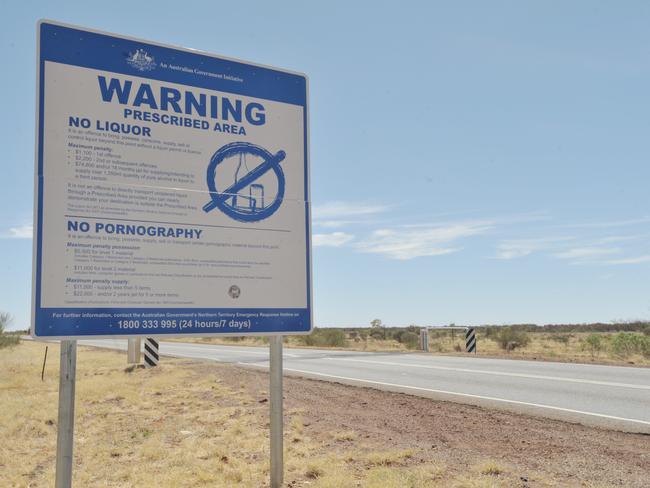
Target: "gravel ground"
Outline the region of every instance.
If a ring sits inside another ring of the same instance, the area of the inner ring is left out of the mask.
[[[357,442],[367,449],[413,449],[416,454],[409,462],[415,464],[438,459],[460,473],[483,461],[494,461],[516,474],[517,486],[587,486],[591,487],[616,486],[650,488],[650,436],[618,432],[453,403],[426,399],[413,396],[302,378],[286,377],[284,385],[285,409],[300,409],[306,430],[312,438],[322,439],[323,448],[336,450],[338,444],[331,440],[331,432],[354,430],[358,435]],[[223,381],[239,388],[243,386],[262,403],[268,399],[268,373],[227,365],[196,365],[222,377]]]

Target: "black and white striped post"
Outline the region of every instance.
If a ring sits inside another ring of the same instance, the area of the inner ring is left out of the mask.
[[[476,354],[476,341],[475,330],[472,328],[467,328],[465,332],[466,346],[466,352],[470,353],[473,352]]]
[[[145,338],[144,351],[145,367],[154,367],[158,365],[159,359],[159,343],[152,338]]]

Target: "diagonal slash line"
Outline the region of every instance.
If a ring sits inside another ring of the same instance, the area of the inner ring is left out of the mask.
[[[240,179],[228,188],[222,192],[211,192],[212,200],[203,207],[204,212],[208,212],[212,210],[221,203],[230,198],[239,191],[255,181],[269,171],[280,164],[285,159],[286,155],[285,151],[280,151],[265,161],[260,165]]]

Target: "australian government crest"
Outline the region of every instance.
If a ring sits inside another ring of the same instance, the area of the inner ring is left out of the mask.
[[[154,57],[149,54],[143,49],[138,49],[135,51],[130,53],[126,60],[129,65],[141,72],[148,71],[155,69],[157,65]]]

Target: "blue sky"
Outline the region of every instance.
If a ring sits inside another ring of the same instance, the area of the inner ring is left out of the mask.
[[[645,2],[553,1],[521,2],[187,2],[5,2],[0,52],[4,69],[0,82],[4,112],[0,125],[3,148],[0,217],[0,309],[15,315],[14,327],[28,327],[30,302],[34,131],[35,23],[41,17],[306,72],[310,78],[315,317],[317,326],[366,325],[376,317],[391,325],[425,324],[554,323],[650,319],[650,206],[648,202],[649,160],[650,4]]]

